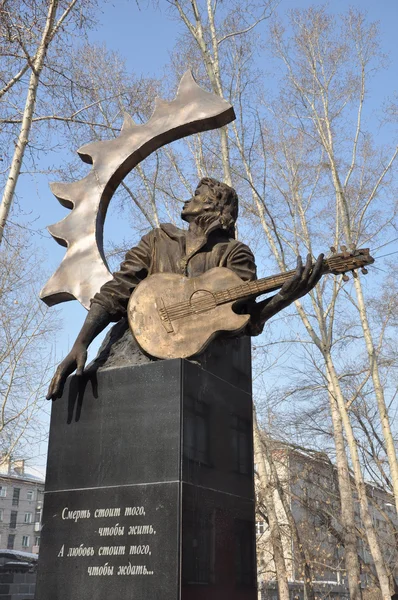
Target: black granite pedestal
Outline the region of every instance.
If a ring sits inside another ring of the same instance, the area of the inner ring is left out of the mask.
[[[62,398],[53,404],[36,600],[255,600],[254,498],[252,452],[252,409],[249,341],[244,338],[224,347],[221,353],[203,356],[199,364],[183,360],[160,361],[140,366],[104,369],[84,379],[79,390],[76,377],[70,378]]]

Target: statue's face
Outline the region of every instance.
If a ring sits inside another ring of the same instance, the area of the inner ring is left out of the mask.
[[[194,196],[189,200],[185,202],[181,215],[182,219],[189,222],[202,215],[216,210],[217,200],[208,186],[203,183],[196,188]]]

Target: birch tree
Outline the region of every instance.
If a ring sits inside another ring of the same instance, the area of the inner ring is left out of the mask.
[[[2,0],[0,8],[0,121],[3,125],[3,138],[10,135],[10,126],[18,126],[11,129],[15,138],[13,146],[14,150],[9,153],[5,151],[6,182],[0,205],[0,245],[2,242],[4,231],[13,202],[19,175],[31,135],[32,124],[34,120],[40,86],[43,79],[43,72],[50,73],[54,81],[53,74],[62,78],[62,69],[59,64],[59,53],[74,27],[83,32],[88,22],[86,15],[93,4],[92,0],[35,0],[28,2],[21,0]],[[40,120],[45,121],[55,117],[51,115],[41,115]],[[8,138],[6,149],[12,145]],[[24,104],[20,105],[20,98],[24,98]],[[58,60],[51,61],[56,55]],[[67,48],[67,42],[62,49]]]
[[[259,428],[255,409],[254,411],[254,457],[257,468],[256,488],[257,492],[257,514],[267,521],[270,533],[271,542],[277,577],[279,594],[285,593],[287,582],[285,578],[287,562],[291,563],[291,570],[295,572],[297,562],[301,579],[303,580],[304,596],[305,600],[314,600],[315,596],[313,584],[313,569],[308,546],[303,540],[292,510],[291,477],[283,477],[289,467],[280,460],[274,460],[275,449],[273,441]],[[283,549],[288,547],[291,554],[288,562]],[[281,525],[281,521],[285,521],[285,532]]]
[[[362,103],[364,68],[360,69],[359,83],[347,67],[352,65],[349,54],[357,47],[347,48],[348,32],[344,31],[341,39],[331,38],[332,20],[324,11],[315,9],[304,13],[294,12],[292,17],[295,35],[293,45],[284,42],[281,28],[274,27],[274,49],[287,68],[286,86],[274,107],[274,114],[282,124],[277,133],[279,140],[274,142],[278,154],[276,175],[273,184],[287,205],[286,220],[278,230],[281,239],[295,249],[303,242],[311,253],[314,234],[309,223],[312,196],[305,192],[305,177],[301,167],[308,164],[302,151],[293,159],[292,143],[306,137],[310,144],[318,144],[320,138],[324,139],[325,113],[317,119],[316,110],[328,105],[334,117],[333,129],[346,137],[346,130],[338,129],[336,123],[346,105],[350,106],[357,92]],[[348,466],[344,448],[343,428],[348,444],[364,526],[384,599],[390,594],[388,576],[380,546],[373,527],[357,445],[348,411],[351,402],[345,398],[336,360],[333,356],[333,339],[338,288],[326,306],[321,285],[312,296],[312,306],[316,322],[305,312],[301,303],[295,303],[298,313],[312,341],[323,355],[336,447],[336,455],[339,472],[342,513],[349,508],[345,525],[347,532],[353,528],[352,496],[347,478]],[[351,181],[351,207],[355,205],[356,233],[359,239],[374,238],[376,234],[365,225],[367,211],[372,212],[372,202],[395,158],[395,149],[385,167],[379,163],[365,145],[358,147],[358,133],[354,133],[354,156],[359,173],[356,185]],[[363,50],[370,62],[374,41],[374,30],[366,27],[357,14],[349,13],[345,25],[350,29],[361,26],[361,40],[367,40],[369,46]],[[347,237],[348,206],[345,215],[341,216],[341,202],[337,201],[335,216],[335,244],[339,241],[342,230]],[[274,232],[267,225],[264,213],[260,210],[263,226],[282,271],[287,267],[275,241]],[[330,156],[330,148],[322,143],[325,159],[320,155],[318,164],[322,167]],[[366,172],[368,176],[375,176],[374,186],[367,179],[366,189],[360,174]],[[318,177],[314,177],[313,192],[319,182],[328,185],[320,171]],[[314,47],[318,49],[317,59],[308,60],[307,53]],[[317,68],[323,75],[322,85],[316,87]],[[264,156],[269,158],[272,147],[265,141]],[[351,161],[348,165],[347,182],[354,168]],[[358,390],[366,384],[369,374],[365,373]],[[344,164],[345,155],[339,157],[339,165]],[[337,183],[331,167],[333,187]],[[364,312],[359,310],[362,327]],[[257,198],[255,206],[265,198]],[[245,164],[248,180],[251,175]],[[386,228],[389,223],[385,222],[380,226]],[[333,127],[329,122],[329,135]],[[363,198],[368,188],[369,195]],[[372,378],[375,370],[372,363]]]
[[[281,515],[277,513],[276,499],[279,499],[276,488],[276,481],[274,475],[271,471],[269,457],[265,454],[255,412],[254,410],[254,460],[257,467],[257,486],[258,504],[264,504],[266,515],[266,519],[268,524],[273,552],[273,561],[275,565],[277,584],[278,582],[278,597],[282,600],[289,600],[289,596],[288,577],[285,553],[286,544],[284,544],[283,535],[281,524]]]
[[[227,11],[210,0],[167,0],[173,17],[180,19],[185,26],[190,50],[188,55],[196,67],[200,65],[200,72],[204,72],[210,82],[212,91],[223,98],[230,100],[230,94],[232,90],[227,88],[223,72],[226,68],[228,53],[225,49],[238,38],[242,38],[271,16],[272,12],[278,4],[278,0],[267,0],[263,2],[238,2],[234,0],[228,2]],[[228,127],[220,128],[219,136],[223,175],[224,180],[227,184],[232,185],[230,146],[228,135]]]
[[[392,148],[389,155],[383,154],[371,181],[365,179],[360,154],[361,136],[367,135],[363,121],[363,111],[368,89],[368,81],[379,55],[376,25],[366,25],[364,15],[351,9],[345,20],[345,33],[352,41],[352,47],[348,49],[340,42],[332,63],[331,51],[324,53],[321,48],[325,42],[330,41],[330,21],[322,11],[303,14],[295,13],[294,17],[297,47],[304,69],[290,61],[280,33],[274,28],[275,49],[288,68],[291,89],[301,98],[300,113],[311,122],[311,133],[323,147],[330,171],[338,209],[338,217],[343,235],[348,245],[357,243],[363,236],[362,227],[370,206],[377,198],[393,167],[398,153],[398,145]],[[398,462],[379,369],[377,347],[372,334],[360,278],[355,278],[354,283],[358,313],[363,331],[384,440],[386,447],[397,510],[398,506]],[[343,165],[336,151],[341,137],[336,129],[336,124],[346,103],[353,104],[356,103],[356,122],[349,140],[351,156],[350,162]],[[348,59],[348,52],[357,73],[356,78],[346,82],[352,88],[346,91],[336,77],[339,68]]]
[[[25,233],[10,227],[10,234],[0,251],[0,443],[0,453],[9,456],[26,451],[32,452],[32,446],[45,438],[45,427],[43,408],[46,387],[50,376],[53,363],[51,351],[51,342],[55,332],[57,315],[47,309],[39,299],[37,285],[41,272],[40,259]]]

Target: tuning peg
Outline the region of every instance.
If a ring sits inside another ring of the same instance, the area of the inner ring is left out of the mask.
[[[349,276],[347,274],[343,274],[342,278],[344,282],[350,281],[349,280]]]
[[[346,252],[347,250],[347,246],[343,245],[341,245],[341,248],[342,252]]]
[[[358,274],[357,272],[353,270],[352,273],[354,278],[356,279],[358,278]]]
[[[368,274],[368,270],[364,267],[363,268],[362,266],[361,271],[364,275]]]
[[[330,249],[332,253],[336,253],[336,248],[333,246],[331,246]]]
[[[351,250],[355,250],[356,249],[356,245],[355,243],[351,243],[349,246]]]

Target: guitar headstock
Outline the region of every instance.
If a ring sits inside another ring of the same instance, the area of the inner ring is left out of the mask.
[[[332,246],[331,250],[334,254],[325,260],[329,271],[334,274],[343,274],[343,278],[345,281],[349,278],[344,274],[348,271],[352,271],[355,277],[357,275],[355,271],[356,269],[360,268],[365,275],[368,271],[365,267],[376,262],[370,254],[369,248],[364,248],[358,249],[352,248],[349,251],[346,246],[341,246],[342,253],[336,253],[336,249]]]

